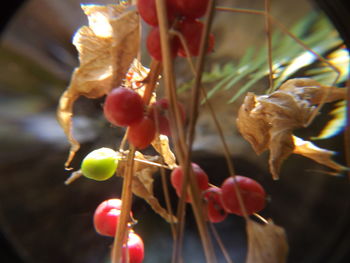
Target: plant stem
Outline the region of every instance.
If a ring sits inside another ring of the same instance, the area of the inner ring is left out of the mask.
[[[128,155],[123,184],[122,197],[121,196],[122,203],[120,216],[118,221],[116,234],[114,240],[112,251],[112,263],[120,263],[122,258],[122,248],[124,243],[127,238],[128,232],[128,223],[130,218],[130,214],[132,201],[132,184],[133,176],[134,160],[135,148],[131,147]]]

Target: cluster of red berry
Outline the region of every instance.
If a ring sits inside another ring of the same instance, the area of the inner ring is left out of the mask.
[[[202,193],[203,198],[206,203],[205,207],[208,220],[214,223],[220,222],[224,220],[229,212],[230,213],[242,216],[244,213],[241,208],[240,202],[236,192],[239,191],[243,203],[247,214],[248,215],[255,213],[263,209],[266,204],[266,194],[263,187],[256,181],[250,178],[243,176],[228,177],[223,183],[221,187],[211,186],[209,184],[208,176],[202,168],[196,164],[192,162],[192,169],[199,189]],[[183,169],[179,166],[172,171],[171,176],[171,182],[178,196],[180,197],[183,178]],[[190,197],[186,194],[185,202],[191,202]]]
[[[110,199],[103,202],[96,208],[93,219],[94,227],[97,233],[105,236],[114,237],[116,233],[119,218],[121,211],[121,207],[122,203],[120,199]],[[140,236],[136,234],[133,230],[129,230],[127,242],[123,245],[122,256],[122,263],[130,262],[131,263],[141,263],[144,258],[144,244]],[[132,217],[132,212],[129,216]]]
[[[170,129],[168,113],[169,103],[167,99],[160,99],[148,107],[147,108],[141,96],[131,88],[119,87],[112,90],[107,96],[104,105],[104,115],[109,122],[114,125],[124,127],[129,127],[128,134],[128,141],[137,148],[142,149],[146,148],[154,139],[158,128],[160,134],[170,136]],[[185,120],[185,113],[182,105],[178,104],[179,109],[182,114],[182,119]]]
[[[185,43],[182,43],[178,37],[173,35],[170,40],[171,54],[173,58],[177,55],[184,57],[188,56],[198,56],[199,52],[201,38],[204,26],[202,22],[196,19],[201,17],[205,14],[209,0],[166,0],[167,16],[170,28],[182,35]],[[155,0],[138,0],[137,7],[140,15],[145,22],[152,26],[152,28],[148,35],[146,44],[149,54],[156,60],[161,61],[162,59],[161,51],[160,32],[158,25],[158,21]],[[213,49],[214,43],[214,37],[211,33],[208,40],[208,47],[207,52],[209,52]],[[184,44],[188,47],[189,55],[186,51]]]
[[[155,136],[156,132],[154,121],[144,114],[145,105],[141,96],[132,89],[124,87],[119,87],[113,89],[106,97],[104,105],[104,114],[107,120],[114,125],[124,127],[129,127],[128,138],[129,142],[138,148],[142,149],[147,147],[151,143]]]

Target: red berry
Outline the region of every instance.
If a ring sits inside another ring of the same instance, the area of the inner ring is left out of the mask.
[[[192,19],[185,19],[179,23],[179,30],[180,32],[183,36],[186,41],[187,47],[188,45],[189,52],[191,56],[198,56],[200,47],[201,38],[203,31],[204,25],[202,22]],[[214,36],[211,34],[209,35],[207,52],[211,52],[214,46]],[[178,50],[178,55],[183,57],[187,56],[185,48],[181,45],[180,46]]]
[[[168,99],[164,98],[162,98],[151,105],[150,116],[150,117],[154,119],[156,124],[158,124],[159,133],[167,136],[171,136],[171,131],[169,121],[169,111],[168,113],[169,107],[169,103]],[[181,117],[183,124],[185,121],[185,113],[183,105],[181,103],[177,103],[177,105],[179,109]]]
[[[152,28],[148,35],[146,42],[146,46],[149,53],[152,57],[154,59],[160,61],[162,60],[161,46],[160,33],[160,32],[158,27],[153,27],[155,28]],[[171,51],[171,55],[174,59],[175,58],[179,47],[179,43],[177,39],[175,37],[170,40]]]
[[[201,169],[199,165],[192,163],[192,168],[197,181],[198,186],[201,191],[205,190],[209,187],[209,183],[207,174]],[[176,192],[179,197],[181,196],[181,191],[183,176],[183,172],[182,167],[179,166],[174,169],[171,174],[171,183],[174,188],[175,188]],[[186,196],[186,202],[190,202],[189,196]]]
[[[239,188],[242,199],[248,215],[252,214],[261,210],[265,207],[266,201],[266,194],[264,188],[256,181],[250,178],[243,176],[235,176],[235,179],[232,177],[227,178],[223,183],[221,187],[222,191],[222,203],[224,208],[227,212],[239,215],[243,215],[236,193],[236,189],[235,184],[237,184]]]
[[[220,188],[216,187],[211,187],[204,191],[204,198],[206,201],[206,205],[208,218],[210,222],[217,223],[222,221],[226,218],[227,214],[228,213],[224,210],[221,199],[222,190]]]
[[[122,204],[120,199],[110,199],[101,203],[96,209],[94,214],[93,221],[96,232],[102,235],[114,237],[115,235],[117,225],[120,214],[121,204]]]
[[[136,123],[142,120],[144,113],[144,103],[141,96],[133,90],[123,87],[119,87],[114,89],[107,95],[104,106],[104,114],[107,120],[113,124],[117,126],[128,126],[132,124]]]
[[[128,237],[127,245],[123,245],[123,250],[122,263],[128,263],[126,262],[133,263],[142,263],[142,262],[144,258],[144,244],[140,236],[135,233],[132,231],[130,231]],[[126,253],[128,250],[128,256]],[[129,259],[129,261],[126,260]]]
[[[128,132],[128,139],[131,144],[137,148],[141,149],[145,149],[154,140],[156,133],[156,129],[155,124],[153,120],[147,116],[145,116],[141,121],[135,124],[130,126]]]
[[[174,6],[179,13],[184,16],[190,18],[197,18],[201,17],[205,14],[208,4],[209,0],[171,0]]]
[[[137,8],[140,15],[144,21],[150,25],[154,26],[158,26],[158,22],[156,6],[156,1],[154,0],[138,0],[137,3]],[[169,4],[170,0],[168,0],[167,2],[166,0],[167,8],[167,12],[168,22],[170,23],[174,20],[175,16],[175,9]]]

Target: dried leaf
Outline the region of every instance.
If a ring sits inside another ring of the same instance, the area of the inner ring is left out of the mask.
[[[307,101],[313,105],[315,104],[319,104],[322,102],[327,103],[347,98],[346,97],[346,93],[347,89],[345,88],[341,88],[323,85],[316,81],[312,79],[308,78],[297,78],[295,79],[291,79],[282,84],[279,90],[287,91],[292,93],[296,96],[301,100]]]
[[[293,153],[302,155],[315,161],[319,163],[335,170],[339,172],[346,170],[347,168],[337,163],[331,159],[335,152],[320,148],[308,141],[304,141],[304,140],[293,135],[293,139],[295,147]]]
[[[270,150],[269,163],[270,171],[274,179],[279,179],[278,173],[283,162],[288,156],[294,152],[294,143],[292,135],[293,130],[299,128],[304,127],[308,122],[312,114],[315,109],[314,105],[323,102],[330,102],[335,100],[344,99],[346,93],[346,89],[324,86],[313,80],[304,78],[302,79],[293,79],[289,80],[282,85],[280,89],[268,95],[257,96],[249,92],[246,96],[243,103],[238,112],[237,127],[244,138],[250,143],[258,155],[266,150]]]
[[[257,223],[249,219],[246,226],[247,227],[248,245],[248,253],[246,263],[282,263],[286,262],[287,258],[288,250],[288,246],[286,236],[284,229],[276,225],[271,222],[264,224]]]
[[[160,156],[146,156],[139,152],[135,152],[135,160],[134,167],[135,175],[132,182],[132,190],[135,195],[139,197],[144,199],[151,207],[154,211],[164,218],[167,222],[172,223],[178,222],[175,216],[171,214],[165,209],[161,206],[158,200],[153,193],[153,181],[154,183],[153,175],[158,169],[158,167],[146,162],[153,162],[160,163]],[[118,165],[117,175],[123,176],[125,167],[126,162],[124,161]]]
[[[71,145],[70,154],[64,166],[68,167],[80,145],[78,141],[73,137],[72,128],[73,107],[75,102],[81,95],[92,99],[101,97],[106,94],[114,87],[120,85],[138,51],[139,33],[139,23],[136,11],[127,11],[125,7],[121,5],[110,4],[105,6],[101,5],[82,5],[82,8],[88,17],[89,22],[89,26],[83,26],[77,31],[73,39],[73,43],[76,47],[79,53],[79,59],[80,65],[73,72],[69,86],[60,99],[57,111],[57,118],[65,133]]]
[[[164,135],[160,135],[159,137],[155,139],[152,143],[152,145],[157,152],[162,156],[165,163],[171,168],[177,167],[176,160],[174,153],[170,149],[168,137]]]

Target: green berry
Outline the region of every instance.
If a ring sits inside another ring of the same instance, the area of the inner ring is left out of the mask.
[[[94,180],[101,181],[106,180],[113,176],[116,170],[118,164],[118,160],[117,155],[115,151],[109,148],[102,148],[95,150],[88,154],[83,160],[81,166],[81,170],[82,174],[86,177]]]

